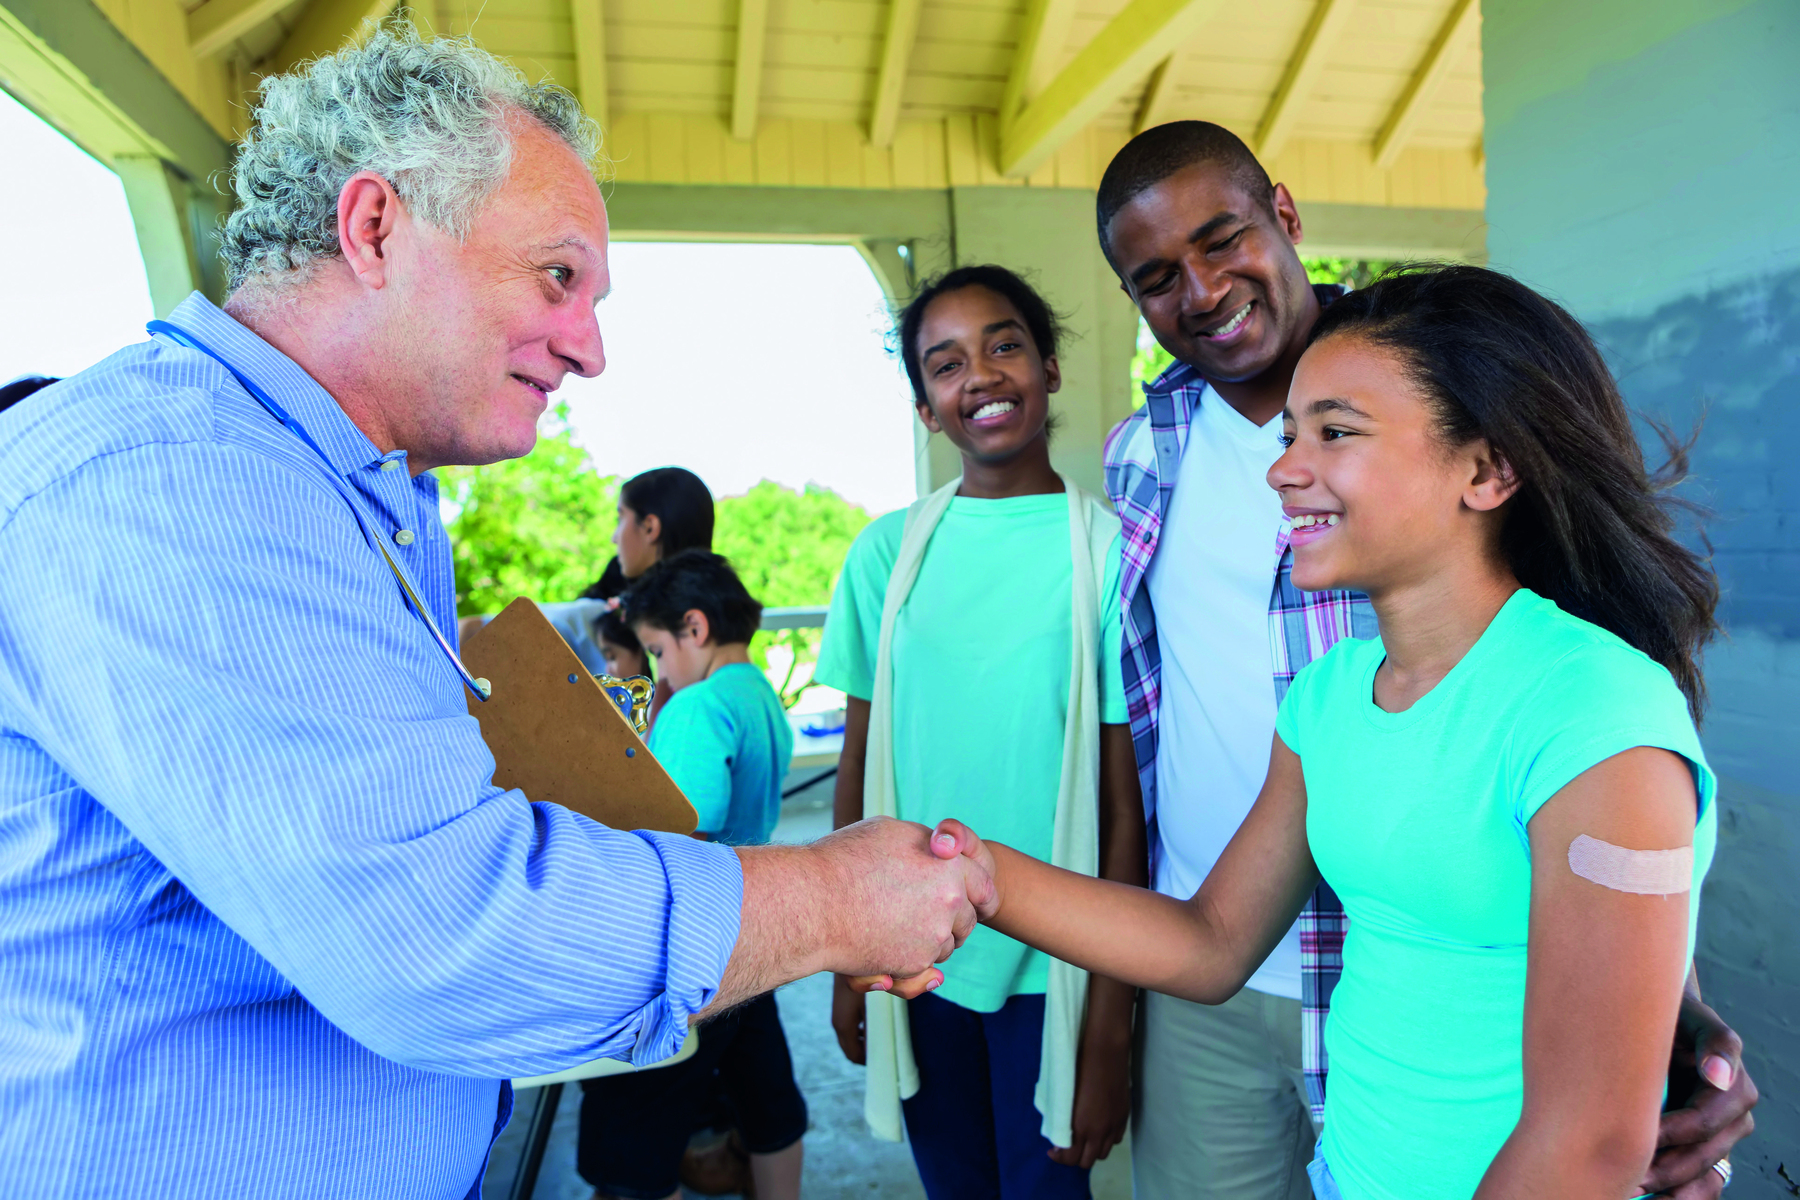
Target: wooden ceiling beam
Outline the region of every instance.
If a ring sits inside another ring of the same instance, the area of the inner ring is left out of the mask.
[[[740,0],[731,113],[731,131],[734,138],[742,142],[755,138],[765,54],[769,0]]]
[[[1164,122],[1173,99],[1177,54],[1171,54],[1156,67],[1148,83],[1133,122],[1133,135]]]
[[[1003,126],[999,158],[1000,171],[1008,177],[1025,177],[1045,162],[1059,147],[1184,42],[1221,6],[1224,0],[1131,0],[1016,118]]]
[[[187,33],[191,53],[197,58],[209,58],[219,53],[285,7],[289,0],[211,0],[187,15]]]
[[[576,53],[577,81],[580,99],[589,116],[605,130],[609,124],[609,104],[605,22],[602,0],[572,0],[571,13]]]
[[[1278,156],[1293,132],[1300,112],[1311,95],[1329,54],[1344,29],[1355,6],[1355,0],[1319,0],[1257,131],[1257,154],[1266,163]]]
[[[259,70],[264,75],[284,73],[310,59],[337,51],[349,40],[359,35],[366,22],[378,22],[386,18],[396,6],[397,0],[314,0],[279,48]]]
[[[877,148],[884,148],[892,144],[897,126],[910,59],[916,39],[923,0],[890,0],[887,22],[869,129],[870,143]]]
[[[1427,53],[1375,139],[1373,153],[1376,166],[1384,170],[1393,166],[1445,78],[1468,43],[1478,32],[1480,14],[1478,0],[1456,0]]]
[[[1066,46],[1076,10],[1076,0],[1031,0],[1026,13],[1003,95],[999,113],[1002,126],[1011,121],[1025,105],[1043,91],[1049,82],[1062,50]]]

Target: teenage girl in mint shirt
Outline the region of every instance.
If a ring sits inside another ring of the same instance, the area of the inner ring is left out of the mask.
[[[1319,1200],[1528,1200],[1638,1197],[1655,1145],[1674,1024],[1690,966],[1700,887],[1715,844],[1714,782],[1694,730],[1705,692],[1696,655],[1713,630],[1717,583],[1704,561],[1672,538],[1670,509],[1648,474],[1621,397],[1592,341],[1569,314],[1507,277],[1470,266],[1395,274],[1328,307],[1300,361],[1283,418],[1287,451],[1268,473],[1292,525],[1296,586],[1366,591],[1380,618],[1379,640],[1342,642],[1298,677],[1280,709],[1267,782],[1251,814],[1195,897],[1186,902],[1061,872],[947,822],[933,846],[991,862],[997,892],[984,917],[997,929],[1095,971],[1208,1004],[1231,997],[1287,929],[1322,875],[1345,901],[1350,927],[1326,1033],[1330,1070],[1323,1134],[1312,1173]],[[1596,871],[1586,851],[1599,842],[1611,867]]]
[[[1072,740],[1096,749],[1098,780],[1086,780],[1087,853],[1101,876],[1142,886],[1148,880],[1142,814],[1120,673],[1117,519],[1091,496],[1069,493],[1048,455],[1049,396],[1059,385],[1056,318],[1042,297],[1005,268],[973,265],[926,284],[900,317],[899,343],[922,423],[954,444],[963,458],[960,486],[873,522],[855,541],[836,587],[814,679],[848,694],[848,716],[834,808],[838,827],[881,812],[864,783],[881,758],[869,753],[885,601],[922,524],[929,539],[891,628],[891,721],[891,771],[895,816],[930,824],[952,813],[975,813],[1016,843],[1050,859]],[[1134,988],[1097,976],[1061,991],[1074,1007],[1060,1010],[1048,958],[993,930],[977,928],[944,969],[941,988],[911,1000],[904,1011],[919,1088],[910,1096],[878,1051],[887,1027],[865,1026],[864,1000],[839,981],[832,1023],[848,1058],[869,1064],[869,1123],[882,1137],[899,1137],[898,1091],[907,1136],[930,1200],[1078,1200],[1089,1195],[1088,1169],[1122,1138],[1129,1111],[1129,1061]],[[1089,723],[1071,719],[1077,575],[1089,580]],[[1066,1077],[1073,1065],[1073,1092],[1042,1093],[1039,1083]],[[1047,1015],[1066,1036],[1053,1051],[1044,1033]],[[1072,543],[1078,516],[1088,526],[1078,557]]]

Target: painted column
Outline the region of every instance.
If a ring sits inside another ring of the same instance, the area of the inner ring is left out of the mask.
[[[1800,11],[1790,0],[1485,0],[1482,11],[1490,262],[1562,301],[1595,332],[1633,408],[1684,433],[1700,425],[1685,495],[1713,510],[1705,525],[1724,590],[1720,614],[1728,634],[1706,656],[1711,706],[1703,732],[1709,758],[1721,777],[1721,848],[1703,897],[1698,966],[1704,993],[1744,1037],[1749,1067],[1763,1093],[1755,1135],[1736,1156],[1732,1196],[1746,1199],[1800,1194],[1781,1171],[1800,1181],[1800,950],[1792,919],[1800,907],[1800,361]],[[1664,455],[1646,428],[1645,445],[1654,466]]]

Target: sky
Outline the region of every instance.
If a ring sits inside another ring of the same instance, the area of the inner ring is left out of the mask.
[[[817,482],[878,515],[916,498],[911,404],[903,373],[885,348],[888,323],[883,294],[867,265],[852,246],[614,243],[611,253],[613,292],[597,308],[607,354],[607,370],[597,379],[570,378],[554,397],[568,405],[573,433],[603,474],[629,475],[660,465],[682,465],[698,473],[718,496],[740,494],[764,478],[795,488]],[[0,262],[0,383],[24,374],[69,375],[144,337],[143,326],[154,315],[125,197],[117,176],[0,91],[0,141],[9,169],[0,175],[0,226],[11,234]]]

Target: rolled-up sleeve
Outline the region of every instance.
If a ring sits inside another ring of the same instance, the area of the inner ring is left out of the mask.
[[[7,728],[36,741],[148,854],[334,1025],[382,1056],[430,1071],[495,1078],[546,1073],[605,1056],[652,1062],[677,1050],[692,1015],[712,1000],[738,937],[743,877],[734,851],[683,837],[615,830],[492,783],[493,763],[459,685],[330,483],[297,466],[226,443],[155,444],[95,458],[17,506],[0,530],[0,713]]]

